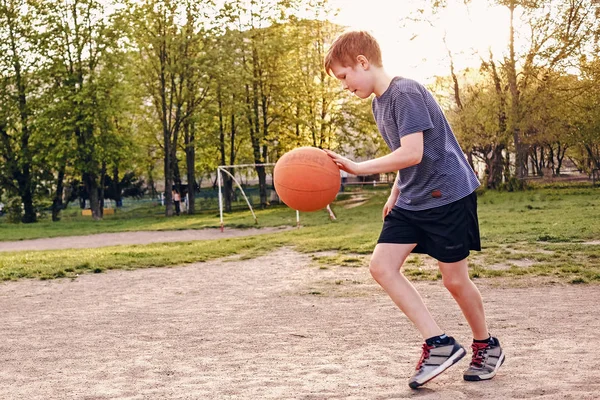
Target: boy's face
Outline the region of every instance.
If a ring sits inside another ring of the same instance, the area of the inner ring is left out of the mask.
[[[353,66],[343,66],[338,63],[333,63],[331,67],[331,71],[336,78],[341,82],[343,89],[347,90],[362,99],[368,98],[373,92],[373,80],[369,68],[369,63],[363,56],[359,56],[357,63]]]

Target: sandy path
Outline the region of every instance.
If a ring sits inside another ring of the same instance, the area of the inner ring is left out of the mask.
[[[599,358],[594,339],[600,329],[600,286],[567,286],[497,287],[497,281],[478,282],[485,299],[491,331],[500,337],[507,354],[507,361],[494,381],[477,383],[462,381],[461,371],[468,364],[466,359],[416,393],[406,386],[421,349],[418,334],[371,279],[366,268],[333,267],[325,270],[313,265],[309,256],[282,249],[255,260],[224,260],[179,267],[110,272],[68,280],[7,282],[0,284],[0,338],[0,399],[392,399],[417,397],[427,399],[597,399],[600,393]],[[439,282],[416,282],[440,325],[466,344],[470,335],[459,311]]]
[[[16,241],[8,241],[0,242],[0,251],[44,250],[76,248],[93,248],[118,245],[124,245],[145,244],[163,242],[172,242],[202,240],[213,240],[227,238],[271,233],[291,229],[284,227],[264,227],[259,229],[254,228],[248,229],[225,229],[223,233],[218,229],[183,230],[171,231],[144,231],[109,233],[79,236],[74,236],[50,238]]]

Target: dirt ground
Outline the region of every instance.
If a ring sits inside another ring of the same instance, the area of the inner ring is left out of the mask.
[[[419,334],[370,277],[367,268],[331,267],[323,270],[309,256],[284,248],[253,260],[228,259],[171,268],[158,268],[84,275],[74,279],[43,281],[28,280],[0,283],[0,399],[390,399],[409,398],[438,399],[600,399],[600,356],[596,345],[600,324],[600,286],[550,284],[493,280],[477,280],[484,297],[491,332],[500,338],[508,359],[492,382],[463,382],[462,371],[468,364],[468,357],[417,392],[408,388],[407,381],[421,352]],[[471,336],[455,303],[439,282],[415,282],[440,325],[467,346]]]
[[[49,238],[15,241],[0,241],[0,251],[45,250],[75,248],[94,248],[115,245],[128,245],[199,240],[214,240],[226,238],[263,234],[292,229],[280,227],[266,227],[259,229],[254,228],[246,229],[226,229],[222,232],[218,229],[211,229],[167,231],[146,231],[107,233],[89,235]]]

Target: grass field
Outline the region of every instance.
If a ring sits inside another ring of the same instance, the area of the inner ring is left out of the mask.
[[[0,281],[27,278],[50,279],[60,277],[73,277],[86,272],[100,272],[110,269],[126,269],[177,265],[214,259],[233,255],[245,258],[254,257],[281,246],[290,246],[298,251],[314,253],[313,260],[321,269],[333,264],[350,267],[365,267],[381,227],[381,207],[388,193],[383,189],[372,189],[342,195],[333,208],[339,220],[330,222],[325,212],[301,213],[302,228],[281,233],[233,239],[68,250],[42,251],[0,252]],[[549,280],[576,283],[600,283],[600,189],[583,186],[576,187],[539,188],[522,192],[483,192],[479,198],[479,212],[483,251],[470,257],[472,277],[523,276],[545,277]],[[43,222],[31,225],[0,223],[0,241],[124,231],[195,229],[220,226],[218,215],[213,211],[196,215],[167,218],[157,214],[157,207],[137,210],[133,218],[125,211],[96,222],[73,214],[59,223]],[[259,226],[295,226],[295,212],[285,207],[258,211]],[[413,255],[408,261],[404,272],[414,279],[440,279],[437,270],[425,256]],[[255,226],[249,211],[225,215],[226,226],[241,228]],[[356,207],[347,207],[358,195],[366,200]]]

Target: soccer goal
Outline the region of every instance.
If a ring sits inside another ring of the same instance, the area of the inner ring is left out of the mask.
[[[267,172],[267,177],[271,176],[271,180],[267,179],[267,184],[272,184],[272,167],[276,164],[272,163],[263,163],[261,164],[249,164],[227,165],[217,167],[218,196],[220,225],[220,231],[224,232],[224,206],[223,185],[223,174],[229,176],[238,188],[250,211],[256,224],[258,224],[258,220],[247,192],[243,188],[244,178],[246,184],[258,183],[258,177],[254,168],[262,166],[271,169],[270,174]],[[273,188],[268,195],[271,201],[275,200],[280,201]],[[331,220],[335,220],[336,217],[328,204],[326,209]],[[300,213],[296,209],[296,226],[300,227]]]
[[[275,165],[274,163],[264,163],[262,164],[246,164],[232,165],[218,166],[217,169],[218,193],[218,197],[220,221],[220,228],[222,233],[224,229],[224,224],[223,211],[224,207],[223,188],[223,174],[228,175],[239,189],[247,205],[251,212],[255,222],[257,225],[258,221],[256,215],[252,207],[252,205],[246,194],[240,181],[243,176],[239,176],[240,180],[235,177],[235,169],[246,169],[246,174],[247,181],[256,175],[255,168],[260,166],[267,167],[271,167]]]

